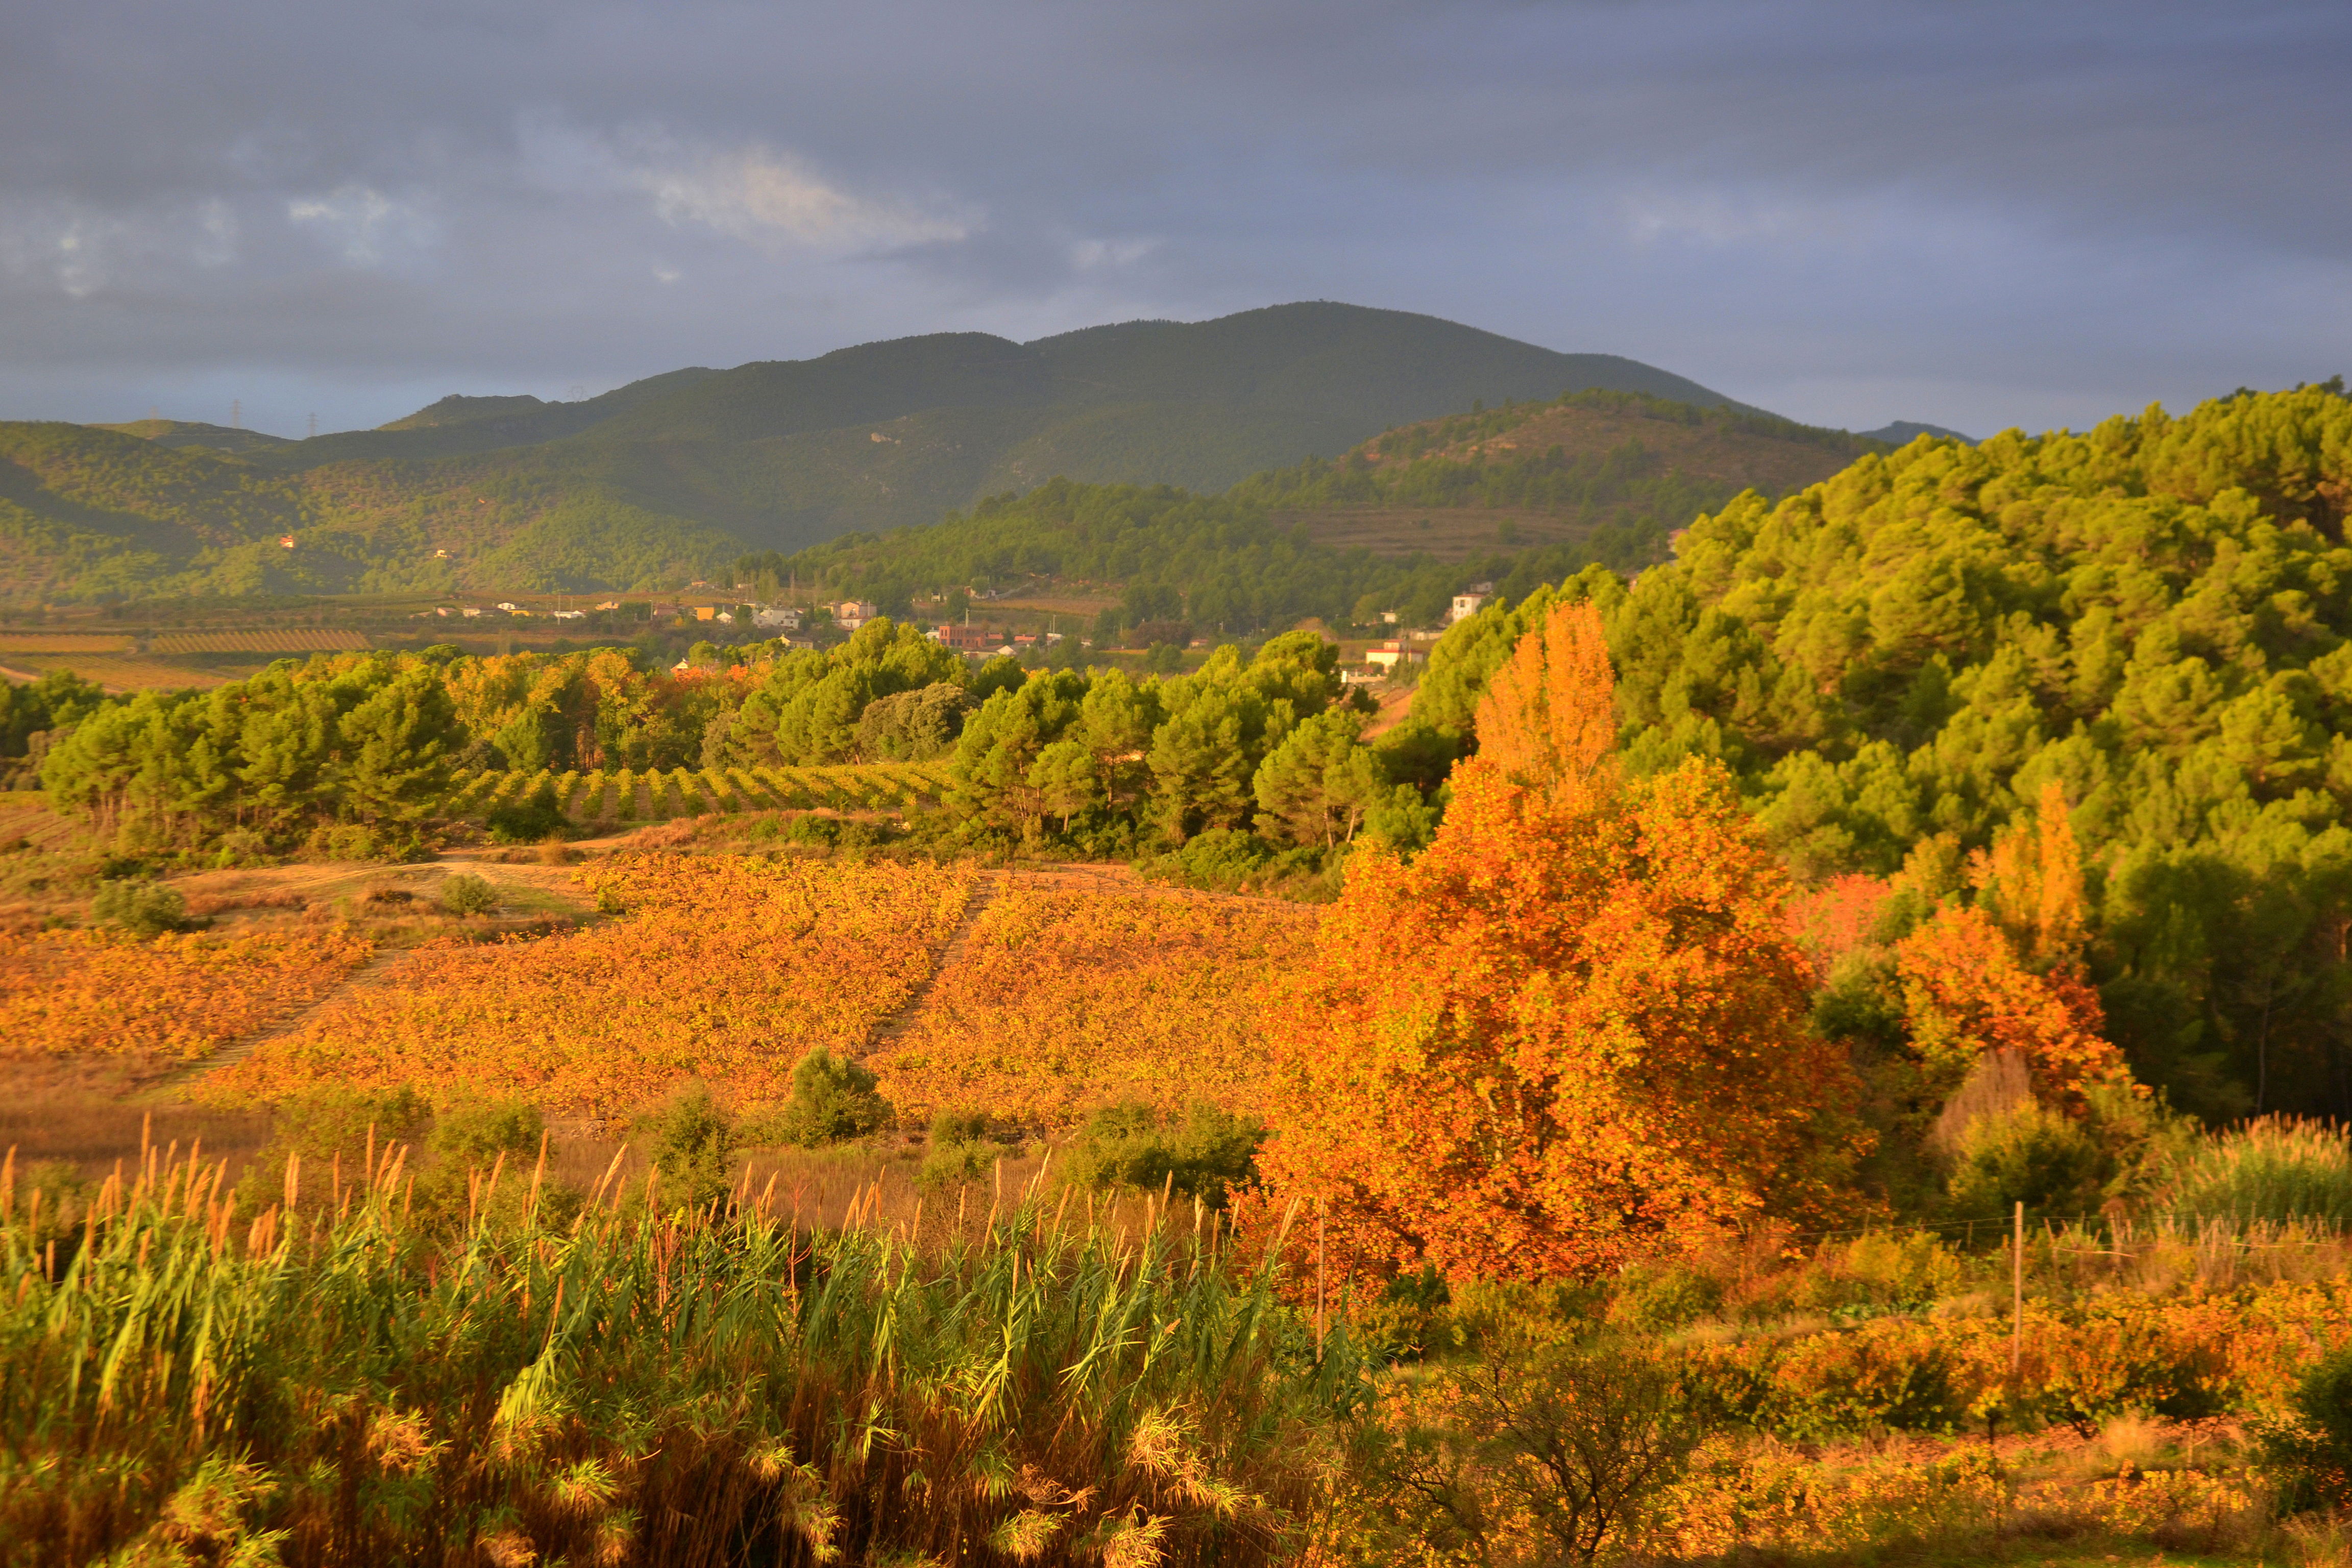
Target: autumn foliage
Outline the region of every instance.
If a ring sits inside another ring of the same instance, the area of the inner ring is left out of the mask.
[[[1454,1276],[1541,1278],[1597,1272],[1671,1238],[1769,1211],[1801,1210],[1826,1196],[1848,1151],[1834,1112],[1853,1093],[1844,1057],[1805,1029],[1810,973],[1781,923],[1785,882],[1721,769],[1696,759],[1655,779],[1622,780],[1609,755],[1612,680],[1598,616],[1589,605],[1560,605],[1497,676],[1477,715],[1482,751],[1454,772],[1454,800],[1435,844],[1410,865],[1377,850],[1358,859],[1275,1037],[1284,1083],[1266,1109],[1276,1131],[1263,1162],[1276,1190],[1328,1202],[1335,1239],[1365,1263],[1429,1260]]]
[[[2061,1103],[2075,1103],[2089,1085],[2126,1070],[2120,1051],[2102,1035],[2103,1011],[2082,963],[2084,898],[2080,865],[2061,786],[2054,780],[2043,790],[2035,816],[2006,833],[1976,866],[1980,892],[1973,905],[1948,904],[1896,948],[1911,1043],[1927,1066],[1956,1082],[1983,1054],[2013,1050],[2026,1065],[2039,1092]]]

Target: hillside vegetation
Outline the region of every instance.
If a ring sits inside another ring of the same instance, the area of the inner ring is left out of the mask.
[[[1996,879],[1984,852],[2054,785],[2084,853],[2094,975],[2110,1031],[2142,1075],[2209,1114],[2293,1107],[2352,1110],[2351,975],[2340,941],[2352,904],[2352,566],[2343,524],[2352,496],[2352,402],[2319,387],[2110,420],[2086,434],[2002,435],[1976,447],[1934,438],[1857,460],[1832,479],[1772,504],[1748,495],[1689,527],[1673,563],[1633,584],[1589,570],[1561,590],[1601,607],[1619,678],[1617,710],[1628,766],[1659,773],[1695,754],[1725,763],[1800,879],[1838,890],[1845,929],[1822,1019],[1858,1041],[1884,1040],[1903,1011],[1887,945],[1927,909]],[[1468,737],[1483,681],[1550,597],[1486,609],[1438,645],[1414,716],[1444,733]]]
[[[1707,388],[1617,356],[1560,354],[1430,318],[1332,304],[1297,304],[1199,323],[1130,322],[1020,344],[978,333],[940,334],[849,348],[814,360],[669,372],[575,404],[528,397],[450,397],[382,428],[295,441],[161,419],[110,427],[0,426],[0,584],[16,596],[619,587],[703,577],[745,549],[794,551],[847,532],[927,523],[990,495],[1029,489],[1050,479],[1223,490],[1258,470],[1350,447],[1387,428],[1494,400],[1541,398],[1591,386],[1729,407]]]

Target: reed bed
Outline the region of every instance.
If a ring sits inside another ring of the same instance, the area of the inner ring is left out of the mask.
[[[966,1225],[927,1245],[861,1215],[830,1230],[797,1219],[772,1184],[701,1213],[665,1213],[657,1180],[632,1188],[610,1174],[581,1204],[551,1205],[544,1170],[472,1173],[464,1222],[411,1219],[415,1184],[406,1148],[370,1148],[357,1168],[287,1166],[282,1200],[248,1217],[207,1154],[150,1148],[100,1190],[79,1237],[36,1246],[8,1166],[0,1184],[0,1563],[187,1562],[959,1563],[1259,1563],[1290,1552],[1314,1503],[1333,1426],[1361,1379],[1341,1340],[1318,1360],[1304,1324],[1278,1304],[1270,1275],[1226,1268],[1213,1220],[1188,1207],[1123,1236],[1028,1191],[967,1199]]]

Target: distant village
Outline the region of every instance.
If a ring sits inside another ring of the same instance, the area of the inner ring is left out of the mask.
[[[811,607],[775,604],[675,603],[661,618],[676,626],[709,625],[712,628],[744,629],[799,649],[818,647],[823,632],[848,635],[882,615],[875,602],[854,599]],[[1494,595],[1494,584],[1482,582],[1454,596],[1441,626],[1405,628],[1396,612],[1384,612],[1381,620],[1395,633],[1367,646],[1351,640],[1341,645],[1353,657],[1339,668],[1349,685],[1377,685],[1394,681],[1428,659],[1427,647],[1449,626],[1477,613]],[[1073,640],[1074,635],[1055,630],[1017,630],[971,623],[968,607],[963,621],[937,622],[925,635],[950,650],[975,658],[1031,656]],[[619,615],[650,622],[657,617],[651,602],[609,599],[588,607],[535,607],[507,600],[486,605],[447,605],[420,613],[424,617],[473,621],[488,616],[573,623]],[[974,599],[988,600],[1002,596],[999,589],[974,592]],[[1215,639],[1194,637],[1192,647],[1209,647]],[[676,667],[682,671],[693,667],[682,658]]]

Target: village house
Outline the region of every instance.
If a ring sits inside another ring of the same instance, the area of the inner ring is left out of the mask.
[[[994,651],[1003,641],[1002,633],[991,629],[949,625],[941,625],[929,634],[931,639],[958,653],[983,653]]]
[[[836,625],[845,630],[854,632],[868,621],[878,617],[878,608],[874,603],[863,601],[845,601],[834,606],[834,617]]]
[[[1491,582],[1473,584],[1467,591],[1454,595],[1447,619],[1449,625],[1463,620],[1475,614],[1492,597],[1494,585]]]

